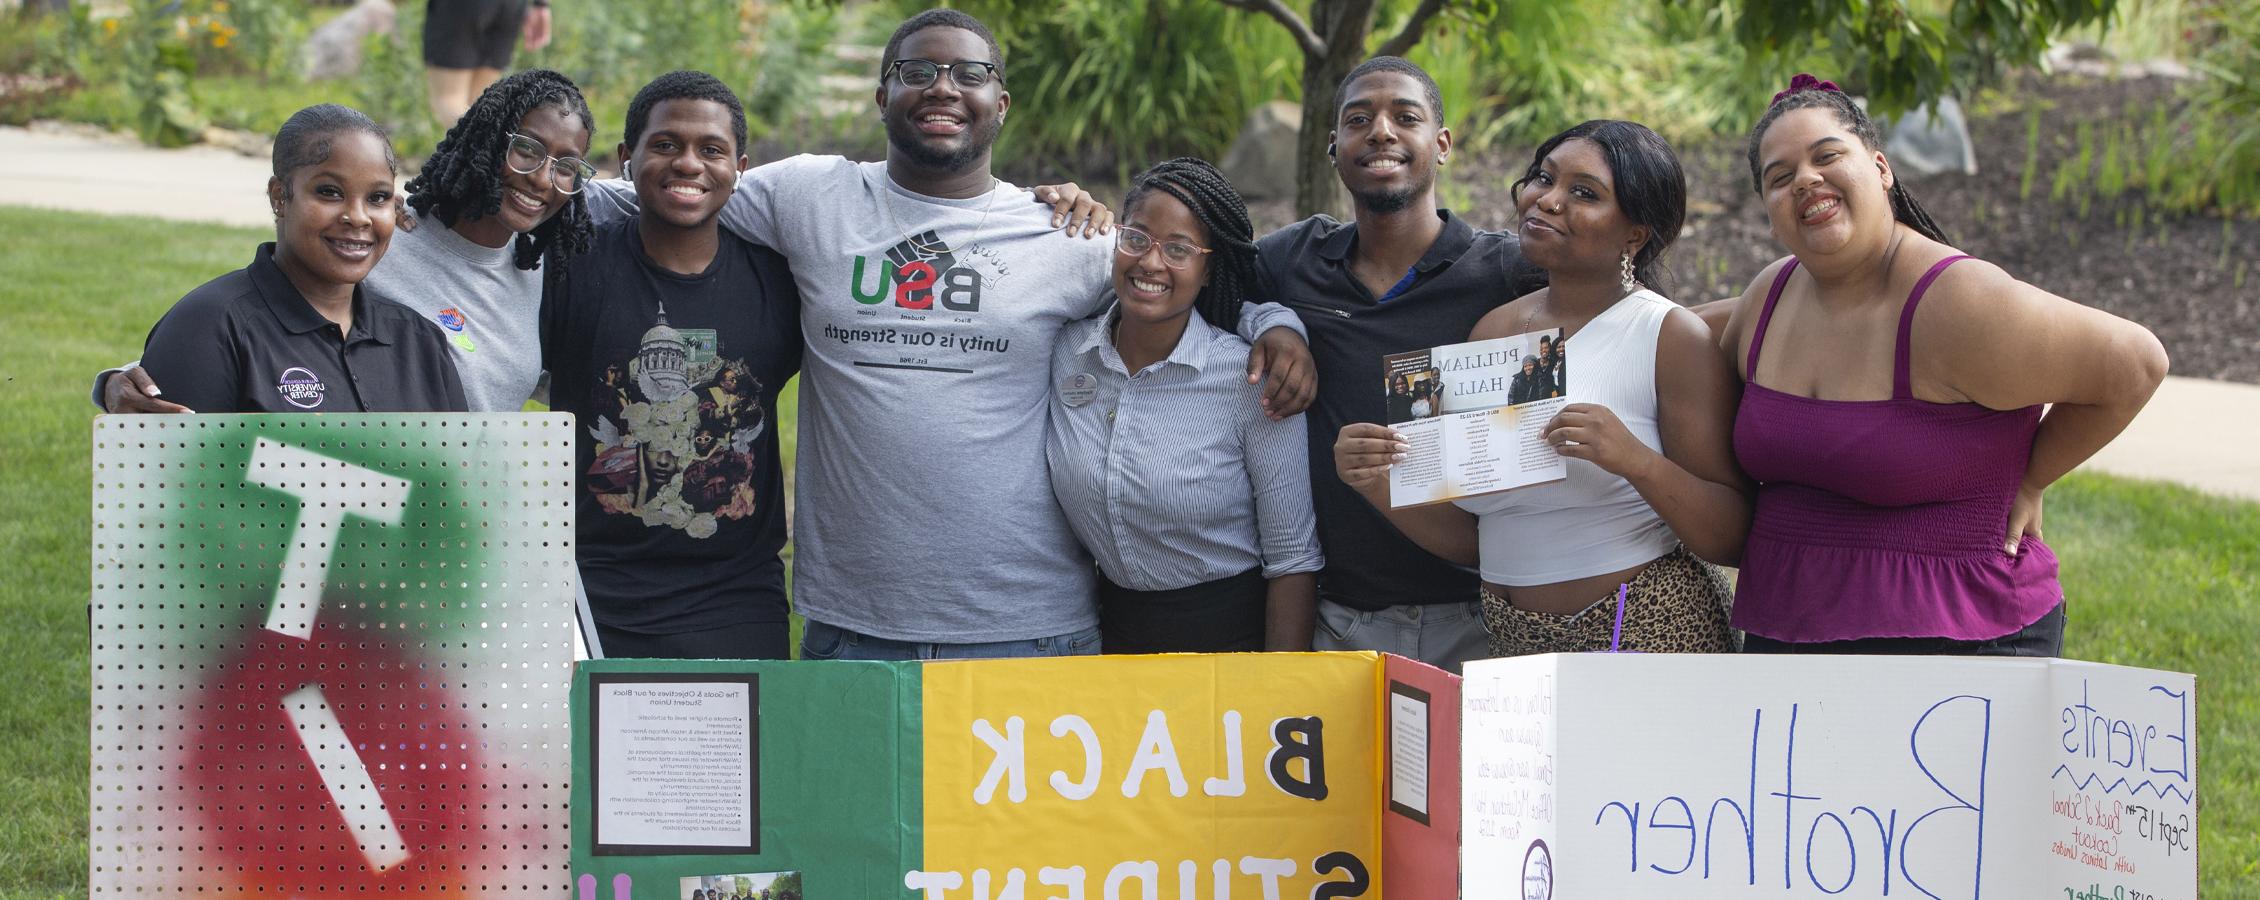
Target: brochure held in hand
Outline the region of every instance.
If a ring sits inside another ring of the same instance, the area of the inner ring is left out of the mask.
[[[1566,348],[1560,328],[1384,356],[1384,386],[1390,427],[1404,436],[1411,449],[1389,470],[1392,507],[1424,505],[1556,480],[1566,477],[1565,461],[1543,437],[1544,426],[1567,403]]]

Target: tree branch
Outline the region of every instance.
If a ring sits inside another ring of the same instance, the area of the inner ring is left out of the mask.
[[[1376,55],[1387,56],[1403,56],[1422,39],[1425,28],[1429,21],[1447,4],[1447,0],[1422,0],[1400,31],[1388,40],[1376,51]]]
[[[1267,14],[1284,26],[1305,54],[1310,57],[1323,57],[1327,51],[1326,45],[1304,20],[1278,0],[1217,0],[1223,5],[1249,11]],[[1429,0],[1437,3],[1441,0]]]

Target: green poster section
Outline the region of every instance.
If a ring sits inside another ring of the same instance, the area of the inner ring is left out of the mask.
[[[684,877],[799,871],[807,898],[877,898],[903,895],[903,873],[918,868],[924,854],[920,669],[916,663],[832,662],[817,665],[772,661],[591,660],[578,664],[572,688],[573,765],[571,862],[577,900],[680,900],[689,893],[680,886]],[[758,853],[747,855],[596,855],[582,838],[593,833],[592,760],[596,749],[590,729],[591,674],[754,674],[758,688]],[[614,892],[620,875],[629,876],[628,893]]]

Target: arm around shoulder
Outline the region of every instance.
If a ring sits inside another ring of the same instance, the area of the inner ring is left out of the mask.
[[[166,398],[197,412],[222,413],[240,410],[241,355],[237,346],[239,339],[226,299],[197,291],[181,299],[151,330],[144,349],[141,365],[151,380],[164,386]]]

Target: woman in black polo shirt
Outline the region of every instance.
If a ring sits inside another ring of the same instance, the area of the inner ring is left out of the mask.
[[[441,331],[411,310],[360,290],[359,284],[386,251],[400,206],[394,183],[398,168],[384,130],[361,112],[325,103],[296,112],[276,134],[268,196],[276,217],[277,241],[260,245],[249,266],[216,278],[186,295],[151,329],[142,364],[165,389],[167,398],[199,412],[287,412],[464,411],[465,395]]]

